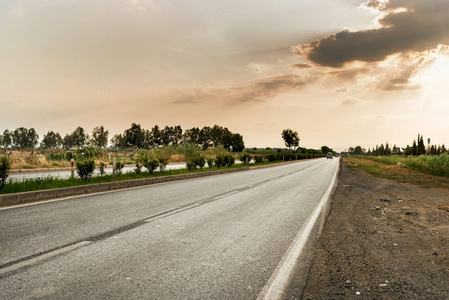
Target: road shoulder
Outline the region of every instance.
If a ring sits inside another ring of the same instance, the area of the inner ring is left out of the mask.
[[[339,184],[333,197],[333,207],[319,240],[304,294],[302,299],[401,299],[405,298],[424,299],[447,299],[449,295],[449,247],[449,194],[435,189],[424,189],[408,184],[369,176],[365,173],[352,171],[343,163],[339,180]]]

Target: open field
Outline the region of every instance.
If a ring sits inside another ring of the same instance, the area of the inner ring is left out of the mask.
[[[369,158],[353,157],[344,158],[349,168],[358,171],[364,171],[377,177],[391,179],[402,182],[417,185],[423,188],[437,188],[442,190],[449,191],[449,178],[445,177],[432,175],[422,171],[432,169],[428,165],[424,164],[426,157],[415,158],[383,157],[373,157]],[[415,164],[420,166],[419,171],[410,169],[413,159],[416,160]],[[399,162],[406,164],[406,166],[396,164]]]

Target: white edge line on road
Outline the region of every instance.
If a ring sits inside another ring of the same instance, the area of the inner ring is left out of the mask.
[[[33,258],[23,261],[7,267],[0,269],[0,275],[31,265],[43,260],[53,257],[60,254],[65,253],[84,246],[91,244],[92,242],[87,241],[83,241],[60,249],[59,249],[49,252]]]
[[[305,225],[295,238],[287,251],[284,255],[268,281],[258,296],[257,300],[274,300],[281,299],[290,282],[291,277],[293,274],[294,268],[301,253],[313,229],[316,222],[321,214],[322,210],[327,202],[335,184],[339,168],[339,165],[336,169],[330,184],[324,195],[322,197],[318,205],[307,220]]]

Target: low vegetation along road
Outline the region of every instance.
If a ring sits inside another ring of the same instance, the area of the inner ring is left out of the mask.
[[[0,290],[2,299],[254,299],[270,294],[270,285],[280,277],[290,278],[282,266],[288,264],[287,256],[297,250],[298,237],[307,225],[320,202],[329,192],[338,168],[338,160],[317,159],[274,167],[236,173],[85,196],[0,210]]]

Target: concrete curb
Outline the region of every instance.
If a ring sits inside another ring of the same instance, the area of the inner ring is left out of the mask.
[[[174,181],[211,176],[244,171],[256,169],[276,166],[304,161],[306,160],[302,160],[298,161],[291,161],[267,165],[247,167],[232,169],[228,169],[213,171],[164,176],[158,177],[139,179],[112,182],[71,187],[37,191],[0,195],[0,207],[5,206],[9,206],[28,203],[65,197],[104,192],[135,187]]]

